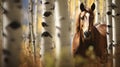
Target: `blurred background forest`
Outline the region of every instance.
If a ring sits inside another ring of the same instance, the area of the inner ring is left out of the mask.
[[[71,54],[71,44],[75,30],[75,21],[80,11],[79,7],[82,2],[87,6],[90,7],[94,2],[96,6],[94,13],[95,13],[95,23],[104,23],[108,25],[109,28],[113,25],[113,27],[111,27],[116,29],[112,31],[117,33],[111,33],[113,32],[111,31],[108,33],[111,35],[107,36],[109,41],[108,40],[108,45],[112,43],[113,44],[118,44],[120,43],[120,34],[118,31],[120,31],[120,23],[116,24],[114,24],[114,23],[116,19],[111,20],[111,23],[107,23],[109,19],[107,17],[108,14],[111,18],[117,16],[117,20],[119,20],[115,22],[119,22],[120,21],[119,14],[120,16],[120,11],[117,9],[120,9],[120,4],[119,6],[120,1],[115,0],[111,1],[113,0],[19,0],[23,8],[21,9],[20,10],[22,14],[21,19],[22,17],[21,25],[22,23],[22,28],[21,35],[22,33],[21,49],[19,53],[15,53],[19,55],[19,60],[20,62],[17,67],[74,67],[73,60]],[[2,40],[6,40],[4,38],[4,29],[7,24],[5,24],[6,22],[3,16],[4,15],[6,10],[5,11],[4,4],[9,0],[0,0],[0,60],[4,59],[3,58],[2,56],[4,56],[3,53],[5,47],[3,45],[7,43]],[[120,59],[119,45],[118,45],[116,49],[117,52],[118,52],[116,56],[118,60],[115,60],[119,63],[113,63],[113,57],[112,60],[110,58],[110,62],[104,65],[103,63],[103,65],[99,63],[86,62],[86,61],[80,58],[79,59],[80,61],[84,63],[85,62],[89,64],[82,65],[84,66],[81,67],[118,67],[120,66],[119,61]],[[109,52],[111,53],[109,54],[113,56],[113,49],[115,50],[115,48],[112,47]],[[9,61],[7,60],[3,61],[0,61],[0,67],[2,66],[2,63],[7,62]],[[68,23],[60,23],[58,19],[64,20],[66,20],[61,22],[70,22]],[[8,50],[13,51],[14,54],[14,51],[19,51],[19,49],[17,50],[14,49],[12,50],[8,48]],[[115,13],[115,11],[112,12],[112,9],[118,10],[118,13]],[[68,28],[71,30],[67,31],[66,32],[66,28]],[[12,45],[17,46],[16,44],[16,42]],[[15,58],[13,57],[9,57],[12,58],[14,60]],[[67,17],[67,20],[64,18],[65,17]],[[17,37],[19,39],[16,34],[15,37]],[[11,63],[15,63],[17,62],[11,62]],[[15,0],[11,0],[9,1],[13,1]],[[62,33],[62,31],[64,32],[66,33]],[[62,36],[64,37],[66,38],[62,38]],[[7,10],[12,10],[10,9],[9,9]],[[50,17],[50,18],[47,17],[51,16]],[[10,36],[14,36],[14,35],[12,35]],[[117,2],[117,7],[116,5]],[[62,13],[63,12],[64,12],[66,13]],[[113,20],[113,24],[112,22]],[[60,26],[61,24],[61,28]],[[113,36],[113,40],[112,38]],[[49,47],[48,45],[49,43]]]

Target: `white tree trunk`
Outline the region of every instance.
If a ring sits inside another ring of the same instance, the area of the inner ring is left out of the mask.
[[[99,0],[95,0],[95,4],[96,8],[95,13],[95,23],[100,23],[101,22],[100,19],[100,13],[99,4]]]
[[[56,28],[55,32],[55,36],[56,42],[55,40],[56,51],[55,49],[56,53],[56,58],[57,62],[56,63],[56,67],[60,67],[57,65],[59,65],[60,53],[60,37],[59,39],[60,35],[60,29],[59,16],[58,18],[59,14],[58,16],[59,11],[57,2],[55,0],[55,24]]]
[[[33,49],[32,51],[34,55],[33,58],[34,63],[35,65],[36,57],[36,47],[35,49],[36,43],[35,35],[35,31],[34,24],[35,26],[34,17],[34,1],[32,0],[27,1],[29,2],[29,45],[33,47],[30,48]]]
[[[38,33],[38,0],[35,0],[34,3],[35,8],[33,9],[35,9],[34,14],[34,21],[33,19],[34,23],[34,28],[35,40],[35,49],[34,50],[35,54],[35,58],[37,58],[37,49],[39,49],[39,45],[38,40],[39,40]]]
[[[34,13],[34,17],[33,22],[34,20],[34,26],[36,26],[34,29],[35,35],[36,37],[37,35],[37,25],[38,19],[37,20],[38,16],[38,0],[34,0],[34,7],[35,5],[34,10],[35,8]]]
[[[75,0],[72,0],[70,1],[71,2],[71,4],[69,4],[69,7],[70,7],[69,10],[70,11],[70,21],[71,21],[71,35],[70,36],[71,36],[71,39],[73,39],[74,33],[75,33],[75,25],[77,24],[75,22],[76,22],[76,15],[77,13],[76,12],[77,12],[77,8],[79,8],[78,6],[80,5],[77,5],[77,3],[78,1]],[[71,8],[71,9],[70,8]],[[71,42],[72,42],[72,41]]]
[[[0,32],[1,34],[2,32],[2,6],[1,3],[2,5],[1,0],[0,1]],[[2,54],[2,37],[0,33],[0,43],[1,44],[0,47],[0,61],[2,58],[1,59]],[[1,67],[1,60],[0,62],[0,67]]]
[[[106,17],[107,29],[107,39],[108,49],[108,53],[111,54],[112,54],[112,46],[111,48],[112,44],[112,9],[113,8],[109,7],[112,3],[112,0],[106,0]]]
[[[84,0],[84,3],[87,7],[87,0]]]
[[[114,67],[120,67],[120,63],[119,62],[120,62],[120,50],[119,50],[120,49],[120,11],[119,10],[120,10],[120,0],[112,0],[113,3],[112,5],[112,8],[115,8],[113,9],[113,24],[112,25],[113,25],[113,41],[114,41],[113,44],[115,44],[115,46],[113,50],[114,50],[114,53],[113,53],[115,57],[115,59],[114,59],[114,64],[113,65],[114,65]],[[114,4],[114,5],[113,5]]]
[[[67,5],[68,0],[56,0],[56,6],[55,4],[56,10],[56,15],[57,13],[56,17],[57,21],[56,24],[59,24],[59,27],[56,27],[59,29],[59,33],[57,33],[57,37],[59,41],[59,43],[55,45],[59,45],[60,46],[55,48],[60,50],[59,51],[59,53],[58,51],[59,55],[58,61],[59,63],[57,67],[72,67],[72,63],[71,59],[72,59],[71,51],[70,36],[70,23],[71,25],[69,16],[68,11],[68,3]]]
[[[43,65],[46,67],[54,67],[55,65],[55,51],[54,53],[55,47],[55,42],[54,44],[55,39],[54,38],[55,34],[55,30],[54,15],[54,9],[55,5],[54,4],[54,0],[42,0],[42,8],[43,12],[42,10],[43,15],[42,18],[43,16],[42,24],[41,22],[43,29],[41,37],[42,35],[42,40],[41,47],[42,45],[41,49],[43,50],[42,54],[43,52],[42,57],[43,61]]]
[[[76,0],[70,2],[73,2],[73,4],[68,5],[72,7],[69,7],[72,9],[73,8],[74,11],[72,15],[71,19],[72,23],[71,21],[71,28],[72,26],[71,30],[72,28],[71,32],[72,30],[71,34],[73,38],[73,36],[75,31],[74,32],[75,26],[75,22],[76,10]],[[73,10],[71,10],[71,11],[72,11]]]
[[[112,54],[113,56],[113,52],[112,48],[113,50],[112,46],[113,47],[112,34],[112,9],[113,8],[109,7],[112,3],[112,0],[106,0],[106,10],[105,15],[106,13],[106,17],[107,31],[107,46],[108,54],[110,54],[110,59],[109,57],[108,60],[110,62],[110,66],[114,66],[112,65],[113,63],[113,58],[111,58]]]
[[[32,22],[33,28],[33,41],[34,45],[33,43],[34,49],[34,59],[36,64],[37,56],[37,48],[38,44],[37,41],[38,43],[37,38],[38,40],[37,33],[37,24],[38,20],[37,17],[38,19],[37,13],[38,7],[37,9],[38,5],[38,0],[34,0],[33,3],[34,1],[33,6],[33,17],[32,15],[33,19],[33,24]]]
[[[104,25],[106,22],[106,11],[105,13],[106,9],[106,0],[103,0],[102,4],[103,2],[103,6],[102,9],[103,7],[102,14],[101,21]]]
[[[22,39],[22,23],[21,18],[22,14],[21,11],[22,7],[22,3],[21,1],[23,0],[5,0],[3,3],[3,7],[5,10],[4,9],[3,20],[3,42],[2,49],[3,47],[2,52],[3,52],[2,61],[2,67],[19,67],[20,63],[20,55]]]

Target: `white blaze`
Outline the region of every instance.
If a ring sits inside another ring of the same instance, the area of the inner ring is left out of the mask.
[[[88,13],[86,13],[84,18],[83,27],[83,32],[88,31],[89,25],[89,18],[90,14]]]

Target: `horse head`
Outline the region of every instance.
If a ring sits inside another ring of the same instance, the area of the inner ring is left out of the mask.
[[[91,28],[93,27],[94,17],[94,12],[95,6],[94,2],[91,6],[91,8],[89,8],[85,7],[83,3],[81,3],[80,6],[81,14],[80,12],[79,19],[79,23],[78,21],[79,26],[79,30],[82,31],[84,38],[88,38],[89,37],[91,33]]]

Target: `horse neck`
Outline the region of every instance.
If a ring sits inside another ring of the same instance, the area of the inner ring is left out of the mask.
[[[92,38],[91,36],[91,40],[93,43],[94,46],[97,42],[96,41],[97,37],[100,37],[98,35],[98,31],[96,27],[97,26],[92,26],[91,34]]]

